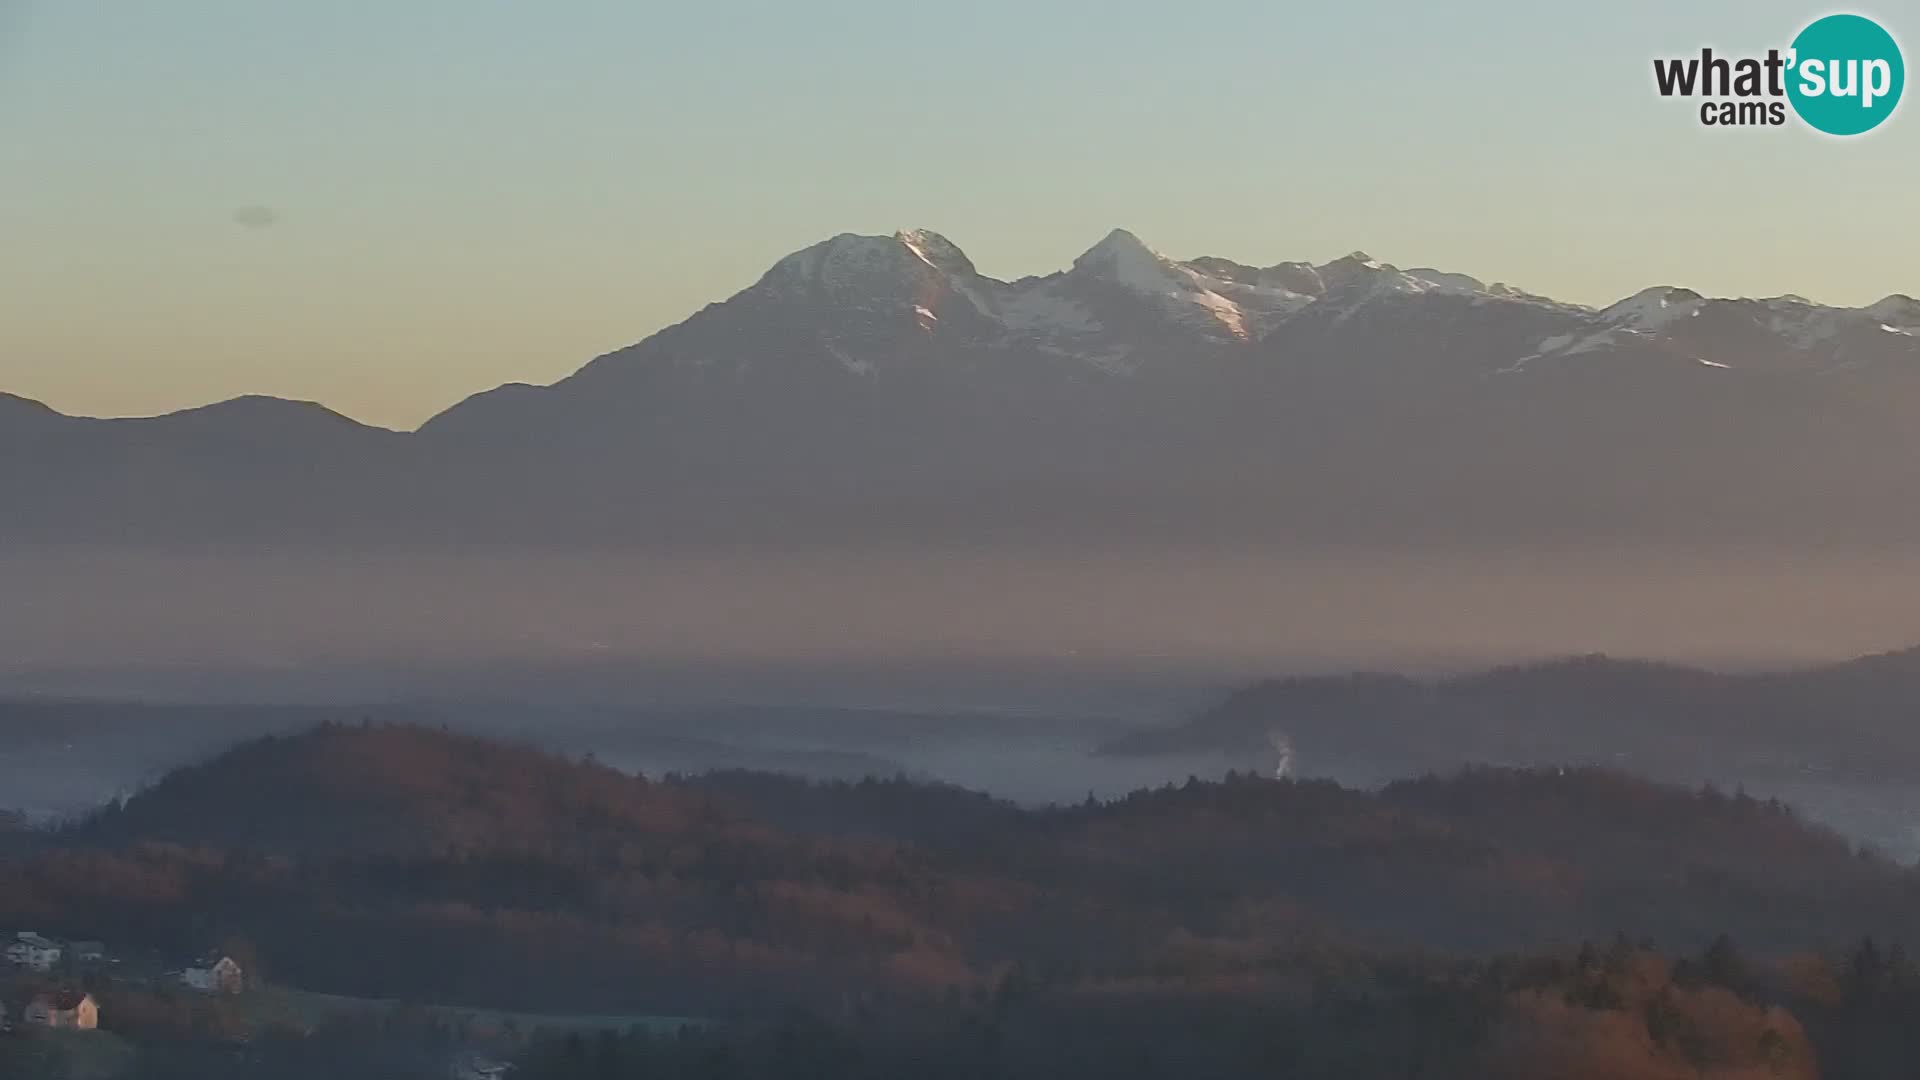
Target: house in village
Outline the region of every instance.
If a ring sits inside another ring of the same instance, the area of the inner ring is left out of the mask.
[[[91,995],[80,990],[62,990],[37,994],[23,1011],[22,1022],[28,1026],[74,1030],[92,1030],[98,1027],[99,1008]]]
[[[21,931],[16,936],[16,940],[8,944],[4,952],[9,963],[43,972],[50,971],[60,962],[63,950],[60,944],[31,931]]]
[[[449,1066],[449,1074],[452,1080],[503,1080],[514,1067],[511,1063],[497,1061],[480,1054],[467,1053],[456,1056]]]
[[[72,963],[79,968],[96,969],[108,963],[107,951],[103,943],[95,941],[73,941],[68,943],[68,950]]]
[[[178,976],[181,983],[191,989],[204,993],[236,994],[244,990],[244,971],[230,956],[216,954],[202,959],[197,965],[184,969]]]

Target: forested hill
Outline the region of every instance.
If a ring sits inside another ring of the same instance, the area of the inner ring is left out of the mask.
[[[473,851],[538,851],[561,847],[588,847],[612,837],[689,836],[723,827],[723,815],[697,793],[641,782],[612,769],[567,760],[529,747],[415,726],[360,726],[327,724],[300,735],[265,737],[231,749],[208,761],[173,771],[151,787],[104,811],[70,831],[76,841],[116,844],[156,841],[293,856],[357,855],[393,857]]]
[[[1798,767],[1902,779],[1920,768],[1920,648],[1803,670],[1733,673],[1594,655],[1431,679],[1379,673],[1287,677],[1254,683],[1175,727],[1140,731],[1107,747],[1114,754],[1143,754],[1219,750],[1242,754],[1265,751],[1281,735],[1307,760],[1363,755],[1448,767],[1469,761],[1625,763],[1634,772],[1678,777],[1720,774],[1735,761],[1754,769]]]
[[[700,775],[641,778],[598,764],[593,758],[571,759],[527,745],[420,726],[327,723],[298,735],[265,737],[242,744],[202,763],[171,771],[152,786],[81,821],[65,835],[76,843],[116,845],[156,841],[283,855],[403,856],[452,852],[590,850],[605,844],[653,838],[763,837],[776,823],[785,843],[802,834],[851,839],[917,839],[958,836],[1005,823],[1017,813],[1010,804],[965,789],[898,778],[826,785],[790,775],[729,770]]]
[[[994,985],[1016,966],[1062,978],[1118,978],[1193,967],[1217,974],[1256,968],[1283,951],[1347,945],[1482,950],[1629,937],[1694,949],[1723,931],[1761,951],[1833,947],[1866,935],[1920,941],[1920,878],[1799,820],[1788,807],[1717,792],[1680,790],[1597,770],[1483,770],[1393,784],[1378,793],[1250,777],[1166,787],[1106,803],[1027,811],[961,790],[897,780],[821,785],[755,773],[652,780],[518,746],[424,728],[329,726],[296,736],[261,739],[174,774],[0,867],[0,922],[78,937],[126,936],[163,951],[197,948],[210,939],[247,939],[273,975],[318,990],[539,1009],[688,1013],[779,1008],[782,1002],[928,996]]]

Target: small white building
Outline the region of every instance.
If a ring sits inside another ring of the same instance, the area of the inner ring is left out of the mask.
[[[7,960],[16,965],[43,972],[52,970],[60,961],[63,948],[57,943],[31,931],[21,931],[16,936],[16,940],[8,945],[5,952]]]
[[[98,1007],[91,995],[77,990],[67,990],[37,995],[23,1012],[23,1022],[28,1025],[55,1029],[94,1030],[98,1024]]]
[[[239,993],[244,987],[244,974],[241,968],[231,957],[222,955],[215,958],[204,959],[200,965],[187,968],[180,973],[180,981],[189,988],[204,993],[219,993],[230,994]]]
[[[466,1054],[457,1057],[450,1063],[449,1072],[452,1080],[503,1080],[513,1068],[513,1064],[496,1061],[478,1054]]]

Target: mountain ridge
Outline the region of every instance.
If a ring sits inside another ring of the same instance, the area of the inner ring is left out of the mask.
[[[734,299],[793,274],[806,281],[824,275],[837,286],[847,284],[847,263],[870,268],[891,248],[939,275],[1015,290],[1056,281],[1077,271],[1147,293],[1163,284],[1145,279],[1154,270],[1172,270],[1176,286],[1183,272],[1244,298],[1264,296],[1291,314],[1333,293],[1355,289],[1413,294],[1436,292],[1539,303],[1564,311],[1590,314],[1603,321],[1601,330],[1649,331],[1673,321],[1658,312],[1676,302],[1690,316],[1711,305],[1757,305],[1768,311],[1794,309],[1821,314],[1850,314],[1877,322],[1883,333],[1920,339],[1920,301],[1899,292],[1859,307],[1819,304],[1793,293],[1769,297],[1710,297],[1683,286],[1656,284],[1601,308],[1527,292],[1501,282],[1485,283],[1469,275],[1422,266],[1403,270],[1359,250],[1321,264],[1288,260],[1262,267],[1208,255],[1178,261],[1161,254],[1125,228],[1116,228],[1061,271],[1004,281],[980,274],[962,249],[937,231],[914,227],[886,236],[843,233],[777,259],[756,283],[736,293]],[[315,408],[376,431],[395,430],[368,424],[316,402],[252,393],[157,414],[104,417],[67,413],[41,401],[0,390],[0,417],[29,410],[68,419],[109,421],[179,419],[249,403],[280,403]],[[402,434],[419,433],[469,401],[500,392],[516,393],[558,385],[511,382],[474,392]],[[1218,301],[1234,297],[1218,293],[1192,303],[1210,309],[1235,338],[1248,339],[1244,314],[1225,311]],[[1592,351],[1602,342],[1570,340],[1523,359]],[[658,333],[667,333],[726,301],[719,301]],[[579,375],[599,359],[624,353],[636,345],[605,354],[574,372]],[[1030,311],[1021,326],[1030,330],[1035,313]]]
[[[1793,298],[1719,300],[1661,285],[1599,310],[1436,269],[1403,270],[1358,252],[1318,265],[1169,259],[1123,229],[1112,232],[1063,271],[1006,282],[982,274],[958,244],[924,228],[882,237],[840,234],[779,259],[749,287],[549,385],[511,384],[474,394],[407,433],[364,426],[319,407],[251,397],[153,419],[81,420],[22,406],[0,409],[0,495],[30,511],[0,523],[0,539],[370,536],[605,543],[700,542],[773,535],[812,541],[1181,533],[1273,543],[1394,543],[1420,535],[1453,541],[1762,536],[1793,542],[1903,543],[1920,536],[1920,511],[1885,498],[1920,451],[1920,305],[1896,295],[1863,309],[1828,308]]]
[[[1241,754],[1266,750],[1276,737],[1307,758],[1320,753],[1337,759],[1365,748],[1435,770],[1488,762],[1630,763],[1634,771],[1675,781],[1739,771],[1796,777],[1851,776],[1902,780],[1920,761],[1920,743],[1905,722],[1920,711],[1920,646],[1809,667],[1730,673],[1666,662],[1590,654],[1428,678],[1381,672],[1297,676],[1253,682],[1173,727],[1141,730],[1110,742],[1104,752],[1138,756],[1214,749]]]

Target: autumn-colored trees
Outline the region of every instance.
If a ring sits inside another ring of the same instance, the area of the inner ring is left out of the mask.
[[[1308,1025],[1403,1025],[1407,1036],[1371,1044],[1459,1058],[1468,1048],[1452,1031],[1467,1024],[1484,1068],[1505,1067],[1548,1030],[1553,1045],[1601,1038],[1613,1052],[1733,1069],[1797,1061],[1798,1036],[1765,1010],[1783,1006],[1817,1033],[1866,1022],[1863,1002],[1905,1001],[1909,963],[1888,945],[1837,966],[1806,960],[1873,939],[1920,941],[1920,878],[1768,803],[1731,794],[1670,788],[1599,770],[1484,770],[1397,783],[1377,792],[1248,776],[1173,784],[1115,800],[1027,810],[957,789],[893,780],[828,785],[746,773],[648,779],[518,746],[420,728],[328,725],[299,736],[261,740],[186,770],[0,863],[0,923],[176,956],[245,941],[256,971],[311,990],[530,1010],[764,1017],[807,1006],[833,1018],[1027,994],[1070,1021],[1145,998],[1280,1011],[1297,1020],[1303,978],[1329,1011]],[[1612,968],[1609,949],[1532,983],[1493,965],[1480,983],[1436,986],[1424,973],[1383,998],[1379,955],[1527,953],[1619,933],[1681,955],[1664,974]],[[1694,1045],[1692,1031],[1707,1022],[1733,1041]],[[1298,1040],[1288,1054],[1337,1045]]]

